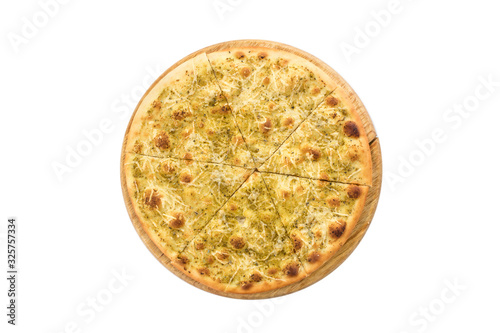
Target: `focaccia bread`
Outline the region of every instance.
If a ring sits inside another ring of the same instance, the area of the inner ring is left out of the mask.
[[[304,279],[330,260],[348,240],[360,219],[372,181],[372,171],[370,146],[360,117],[350,95],[330,76],[313,63],[292,52],[262,47],[223,48],[207,54],[201,53],[179,64],[160,77],[141,100],[131,121],[123,147],[122,179],[131,219],[138,221],[149,237],[177,271],[213,290],[238,294],[260,293],[283,287]]]

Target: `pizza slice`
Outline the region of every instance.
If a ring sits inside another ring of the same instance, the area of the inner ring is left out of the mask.
[[[232,109],[238,125],[258,167],[266,158],[272,154],[300,123],[304,119],[314,110],[335,87],[331,79],[313,64],[291,53],[259,47],[249,47],[236,50],[223,50],[207,54],[219,84]]]
[[[346,97],[338,89],[329,95],[325,100],[297,129],[282,145],[258,170],[293,175],[315,179],[367,185],[372,185],[372,170],[370,146],[363,126],[359,117]]]
[[[170,258],[175,258],[195,235],[205,226],[218,210],[229,198],[251,173],[248,169],[224,165],[166,158],[157,158],[134,154],[125,154],[124,170],[128,194],[137,217],[150,237],[164,254]]]
[[[265,186],[260,174],[255,171],[219,211],[206,227],[193,240],[173,263],[178,268],[196,280],[217,290],[239,293],[255,293],[280,287],[302,279],[305,275],[304,269],[297,257],[293,252],[293,248]]]
[[[161,79],[141,102],[132,122],[126,147],[126,151],[152,156],[178,158],[240,166],[254,166],[253,161],[229,107],[216,81],[211,67],[205,54],[203,53],[185,62]]]
[[[307,273],[310,273],[318,268],[336,253],[349,237],[357,223],[363,209],[369,188],[365,186],[351,185],[276,174],[262,173],[263,178],[267,184],[274,202],[289,236],[292,240],[295,253],[304,264]]]

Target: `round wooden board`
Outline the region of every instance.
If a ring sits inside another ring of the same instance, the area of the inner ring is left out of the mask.
[[[199,50],[187,56],[176,63],[167,70],[155,81],[144,95],[133,113],[125,133],[120,162],[120,173],[122,190],[127,210],[134,227],[142,240],[151,253],[168,269],[177,276],[195,287],[214,294],[227,297],[241,299],[262,299],[283,296],[298,291],[311,285],[328,275],[343,263],[355,249],[365,234],[373,218],[378,202],[381,189],[382,175],[382,165],[380,145],[373,124],[365,107],[355,92],[341,76],[325,63],[312,55],[289,45],[270,41],[258,40],[238,40],[216,44]],[[124,170],[125,149],[131,125],[137,111],[144,98],[159,81],[177,66],[201,53],[210,53],[229,48],[245,47],[246,46],[257,46],[277,49],[295,54],[313,63],[326,73],[343,89],[347,92],[362,121],[370,143],[372,162],[373,183],[371,187],[360,219],[348,240],[332,258],[313,273],[302,280],[290,285],[281,288],[259,293],[249,294],[240,294],[225,292],[213,289],[194,280],[173,266],[170,261],[154,243],[143,228],[141,223],[134,209],[127,191]]]

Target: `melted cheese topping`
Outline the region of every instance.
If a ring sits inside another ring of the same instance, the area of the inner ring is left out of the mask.
[[[283,58],[279,55],[272,53],[263,57],[257,52],[250,50],[244,50],[243,55],[228,51],[221,55],[209,57],[221,88],[235,112],[237,123],[258,166],[264,162],[295,129],[304,118],[331,92],[323,81],[312,70],[301,63]]]
[[[337,105],[331,106],[325,101],[315,110],[267,161],[258,170],[293,175],[310,178],[359,184],[371,184],[371,175],[366,175],[365,169],[370,166],[369,159],[369,147],[362,136],[357,137],[348,132],[351,136],[346,133],[346,126],[355,122],[348,110],[339,98]]]
[[[339,247],[339,243],[346,240],[342,235],[332,235],[329,229],[339,227],[349,229],[358,221],[353,214],[356,210],[360,209],[359,204],[364,202],[367,188],[344,184],[327,182],[277,174],[263,173],[263,177],[268,185],[272,197],[287,231],[294,243],[294,249],[303,263],[310,261],[310,256],[315,253],[325,255]],[[349,191],[359,190],[359,197],[349,197]]]
[[[128,162],[124,165],[129,187],[132,191],[131,196],[137,206],[137,212],[142,221],[148,224],[150,234],[157,239],[174,258],[183,250],[188,243],[208,222],[214,215],[219,207],[223,205],[249,175],[249,169],[222,165],[212,164],[166,158],[158,158],[140,155],[128,154]]]
[[[287,275],[286,266],[295,263],[300,269],[300,264],[293,251],[291,241],[287,238],[286,233],[272,200],[259,173],[254,173],[238,191],[221,209],[202,232],[197,235],[182,254],[186,256],[184,268],[188,271],[202,271],[206,278],[222,284],[227,288],[231,287],[236,288],[240,286],[286,279]]]

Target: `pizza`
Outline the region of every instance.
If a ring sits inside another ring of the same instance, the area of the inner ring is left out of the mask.
[[[359,114],[346,88],[312,62],[295,53],[265,46],[243,46],[221,49],[207,53],[201,52],[177,65],[159,78],[141,100],[130,122],[124,142],[121,170],[124,193],[132,220],[138,221],[149,237],[177,271],[215,291],[238,294],[258,293],[277,289],[299,281],[312,274],[332,258],[347,241],[360,219],[372,182],[372,168],[370,145]]]

